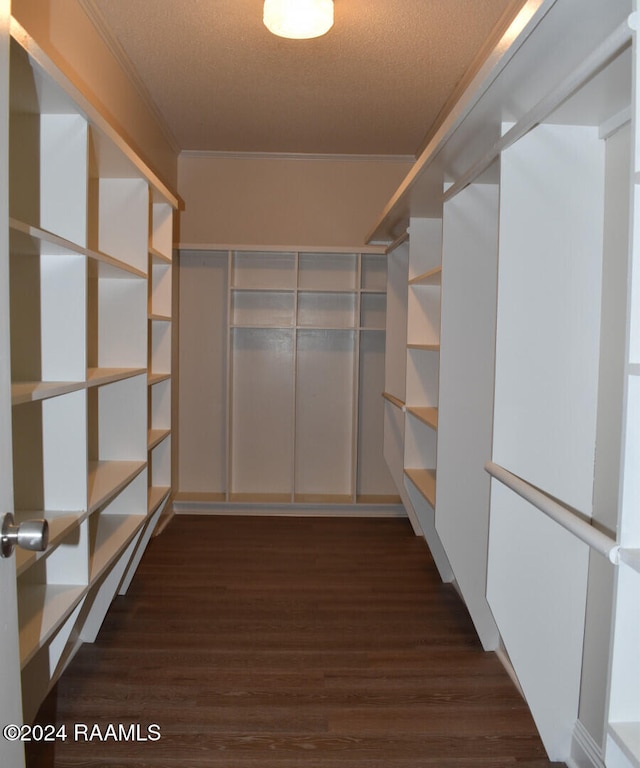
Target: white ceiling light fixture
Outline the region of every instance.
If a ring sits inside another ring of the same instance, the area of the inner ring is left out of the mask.
[[[278,36],[295,39],[308,39],[324,35],[333,25],[334,15],[333,0],[265,0],[264,4],[263,19],[265,26],[274,34]]]

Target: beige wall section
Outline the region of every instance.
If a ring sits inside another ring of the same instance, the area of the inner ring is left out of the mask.
[[[177,150],[173,148],[150,110],[95,28],[77,0],[12,0],[12,14],[64,73],[90,100],[144,161],[170,189],[175,190],[177,182]]]
[[[179,242],[188,245],[219,244],[322,246],[351,246],[364,244],[367,233],[412,164],[408,158],[320,158],[300,156],[230,155],[198,153],[182,153],[178,162],[178,189],[186,205],[180,221]]]

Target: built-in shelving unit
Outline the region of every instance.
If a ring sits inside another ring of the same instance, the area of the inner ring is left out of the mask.
[[[383,507],[394,507],[399,514],[399,499],[382,457],[383,407],[379,397],[383,387],[386,302],[386,259],[383,249],[372,248],[367,252],[297,251],[245,249],[211,253],[181,252],[181,353],[183,358],[180,394],[181,432],[180,488],[176,500],[176,509],[223,502],[248,505],[349,506],[363,504],[389,514]],[[217,341],[218,345],[209,375],[223,402],[228,402],[228,418],[219,420],[224,429],[210,432],[207,447],[199,443],[198,454],[207,451],[219,468],[192,477],[197,439],[189,429],[189,414],[197,401],[196,382],[190,383],[190,340],[202,311],[211,311],[229,334]],[[225,310],[203,308],[224,290]],[[225,371],[225,382],[215,382],[220,368]],[[202,285],[209,279],[209,291],[204,294]],[[210,454],[215,442],[216,456]]]
[[[385,398],[385,455],[395,481],[436,557],[444,556],[443,580],[454,580],[485,648],[497,651],[518,679],[551,759],[577,765],[640,766],[640,607],[638,499],[638,369],[640,344],[638,260],[638,12],[632,0],[545,0],[527,4],[428,144],[371,232],[371,241],[390,243]],[[486,462],[499,465],[620,543],[620,560],[614,565],[509,487],[487,477]],[[406,378],[397,375],[406,354]]]
[[[177,201],[12,20],[10,111],[10,302],[14,501],[17,521],[45,516],[50,526],[49,547],[44,553],[16,551],[16,563],[24,716],[27,723],[83,639],[93,638],[115,593],[124,588],[170,493],[171,443],[170,396],[155,389],[171,387],[171,286],[172,218]]]

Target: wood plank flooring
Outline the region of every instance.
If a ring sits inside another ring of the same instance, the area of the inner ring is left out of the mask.
[[[84,645],[39,712],[38,722],[65,724],[71,733],[75,724],[98,725],[105,736],[108,724],[140,724],[140,737],[148,735],[148,725],[159,725],[159,741],[71,740],[29,748],[27,768],[73,767],[121,768],[539,768],[550,767],[529,712],[495,655],[483,652],[466,611],[451,585],[442,585],[424,542],[413,535],[407,520],[179,516],[149,546],[127,595],[116,599],[94,644]]]

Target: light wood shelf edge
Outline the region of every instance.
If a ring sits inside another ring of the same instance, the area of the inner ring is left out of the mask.
[[[128,276],[137,277],[146,279],[146,273],[120,260],[105,253],[82,246],[46,230],[10,217],[9,222],[11,232],[24,238],[28,238],[53,245],[60,250],[84,256],[89,259],[124,272],[123,277]],[[42,255],[40,250],[29,250],[29,255]],[[19,252],[19,247],[12,245],[11,250]]]
[[[113,498],[135,478],[146,466],[146,462],[142,461],[89,461],[88,485],[89,513],[93,512]]]
[[[438,266],[409,280],[407,285],[413,285],[436,286],[441,285],[441,279],[442,267]]]
[[[393,395],[387,392],[383,392],[382,397],[396,407],[401,409],[405,409],[405,402]]]
[[[405,410],[423,423],[432,429],[437,431],[438,427],[438,407],[413,407],[407,406]]]
[[[162,487],[158,486],[151,486],[148,490],[148,514],[149,516],[153,515],[165,499],[169,496],[171,489],[169,486]]]
[[[43,518],[47,520],[49,527],[49,539],[47,548],[45,552],[38,552],[21,549],[16,549],[16,575],[20,576],[39,560],[50,555],[65,538],[85,520],[88,514],[86,511],[78,512],[67,512],[44,510],[46,511],[22,511],[14,513],[17,524],[23,520],[31,520],[35,518]]]
[[[436,494],[436,469],[428,469],[405,468],[404,473],[416,487],[431,506],[435,508]]]
[[[147,448],[149,452],[154,448],[166,438],[171,434],[171,429],[148,429],[148,435]]]
[[[407,349],[417,350],[424,351],[440,351],[440,343],[430,344],[407,343]]]

